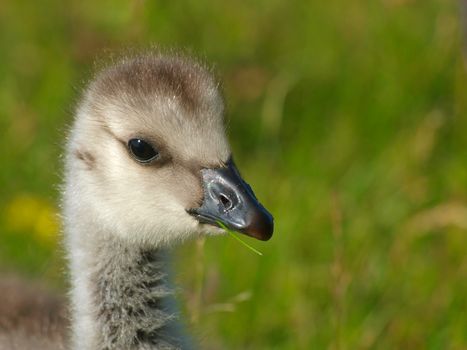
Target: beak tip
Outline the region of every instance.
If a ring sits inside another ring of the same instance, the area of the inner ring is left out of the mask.
[[[251,220],[251,224],[246,227],[241,231],[245,234],[262,241],[268,241],[272,237],[274,228],[274,221],[272,215],[266,211],[256,216]]]
[[[257,238],[259,240],[264,241],[268,241],[270,240],[272,236],[272,232],[270,233],[265,235],[259,236],[255,236],[255,238]]]

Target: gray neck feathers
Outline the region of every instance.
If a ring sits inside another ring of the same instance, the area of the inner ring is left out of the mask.
[[[167,260],[162,249],[147,249],[131,245],[116,238],[106,237],[95,242],[84,242],[71,253],[72,293],[72,303],[74,319],[73,349],[88,350],[98,350],[183,349],[188,348],[176,322],[176,317],[170,307],[170,296],[173,292],[169,285],[166,269]]]

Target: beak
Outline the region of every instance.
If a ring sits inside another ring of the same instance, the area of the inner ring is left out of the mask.
[[[219,226],[218,221],[222,222],[228,228],[245,234],[260,240],[266,241],[271,238],[273,231],[273,217],[258,201],[251,188],[242,178],[231,157],[225,167],[210,169],[201,169],[204,192],[204,199],[200,207],[187,210],[190,214],[197,218],[200,222],[209,224]]]

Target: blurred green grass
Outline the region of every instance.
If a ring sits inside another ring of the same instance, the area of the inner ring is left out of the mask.
[[[177,251],[177,268],[184,291],[182,298],[194,332],[206,349],[467,349],[467,235],[467,84],[467,64],[462,57],[458,2],[453,0],[299,1],[216,2],[204,0],[179,2],[159,1],[4,1],[0,5],[0,269],[47,279],[52,284],[63,286],[63,261],[54,216],[58,209],[61,157],[66,129],[72,117],[73,107],[84,84],[91,76],[95,59],[127,47],[142,48],[152,45],[186,48],[215,64],[223,83],[228,107],[230,137],[238,165],[265,205],[275,214],[276,234],[267,244],[254,243],[265,255],[259,258],[226,237],[187,244]]]

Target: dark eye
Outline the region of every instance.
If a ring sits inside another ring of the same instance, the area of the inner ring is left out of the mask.
[[[141,139],[131,139],[128,143],[128,147],[134,158],[140,162],[146,163],[152,160],[157,157],[158,153],[150,144],[145,141]]]

